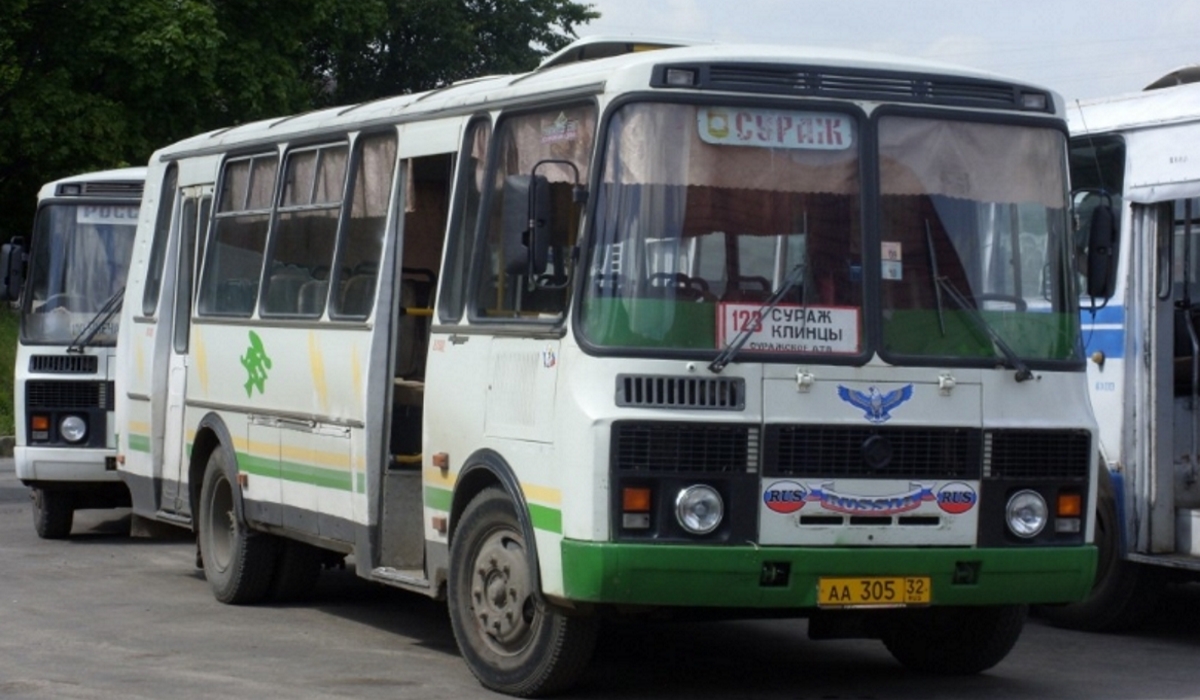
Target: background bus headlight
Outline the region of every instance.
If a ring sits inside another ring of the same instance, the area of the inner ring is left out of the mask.
[[[1019,537],[1026,538],[1032,538],[1041,532],[1048,520],[1048,509],[1045,499],[1038,493],[1031,490],[1024,490],[1016,493],[1011,496],[1006,507],[1006,518],[1008,527],[1011,532]]]
[[[85,439],[87,434],[87,425],[83,418],[73,415],[64,417],[61,421],[59,427],[59,435],[66,441],[72,443],[77,443]]]
[[[703,535],[713,532],[721,523],[723,516],[723,502],[719,493],[712,487],[705,485],[692,485],[681,490],[676,499],[675,506],[676,518],[680,526],[690,534]]]

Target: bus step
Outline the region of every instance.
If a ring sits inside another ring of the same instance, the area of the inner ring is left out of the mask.
[[[408,589],[418,589],[426,592],[430,587],[430,583],[422,569],[397,569],[390,567],[377,567],[371,571],[371,579],[386,584]]]

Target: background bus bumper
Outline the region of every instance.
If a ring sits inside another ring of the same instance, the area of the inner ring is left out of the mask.
[[[106,458],[115,458],[115,450],[105,448],[93,449],[51,447],[28,447],[16,446],[14,450],[14,464],[17,478],[26,482],[119,482],[120,478],[115,468],[109,468],[106,464]]]
[[[627,604],[769,608],[815,608],[818,579],[823,576],[930,576],[933,605],[968,605],[1075,602],[1084,598],[1093,585],[1097,555],[1095,547],[956,549],[908,548],[866,549],[617,544],[563,540],[562,563],[565,598],[575,601]],[[788,570],[785,582],[764,573],[780,571],[781,566]]]

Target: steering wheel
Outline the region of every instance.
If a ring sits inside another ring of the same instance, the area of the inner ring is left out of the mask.
[[[973,295],[977,305],[981,305],[984,301],[996,301],[1010,303],[1014,305],[1016,311],[1021,312],[1026,312],[1028,304],[1024,298],[1014,295],[1002,293],[985,293]]]
[[[47,313],[55,310],[61,308],[67,311],[76,310],[82,311],[86,309],[85,299],[79,295],[67,293],[60,293],[49,296],[41,306],[37,308],[36,313]]]
[[[660,272],[651,274],[648,279],[650,285],[656,287],[672,287],[679,291],[686,291],[688,294],[681,294],[686,298],[691,298],[697,301],[715,301],[716,297],[711,292],[707,281],[702,278],[691,277],[683,273],[677,273]]]

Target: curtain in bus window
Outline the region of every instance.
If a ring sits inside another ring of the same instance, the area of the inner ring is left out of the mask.
[[[880,171],[885,195],[942,195],[955,198],[998,203],[1039,203],[1048,208],[1064,208],[1066,187],[1064,168],[1029,168],[1030,161],[1054,163],[1063,156],[1063,134],[1051,129],[1035,129],[971,122],[895,117],[887,117],[887,127],[879,130],[881,164]]]
[[[366,318],[370,313],[374,302],[379,262],[382,257],[388,209],[393,188],[396,151],[396,135],[392,132],[360,138],[351,196],[351,211],[341,235],[342,240],[339,259],[334,268],[332,278],[334,313],[338,316],[357,319]]]

